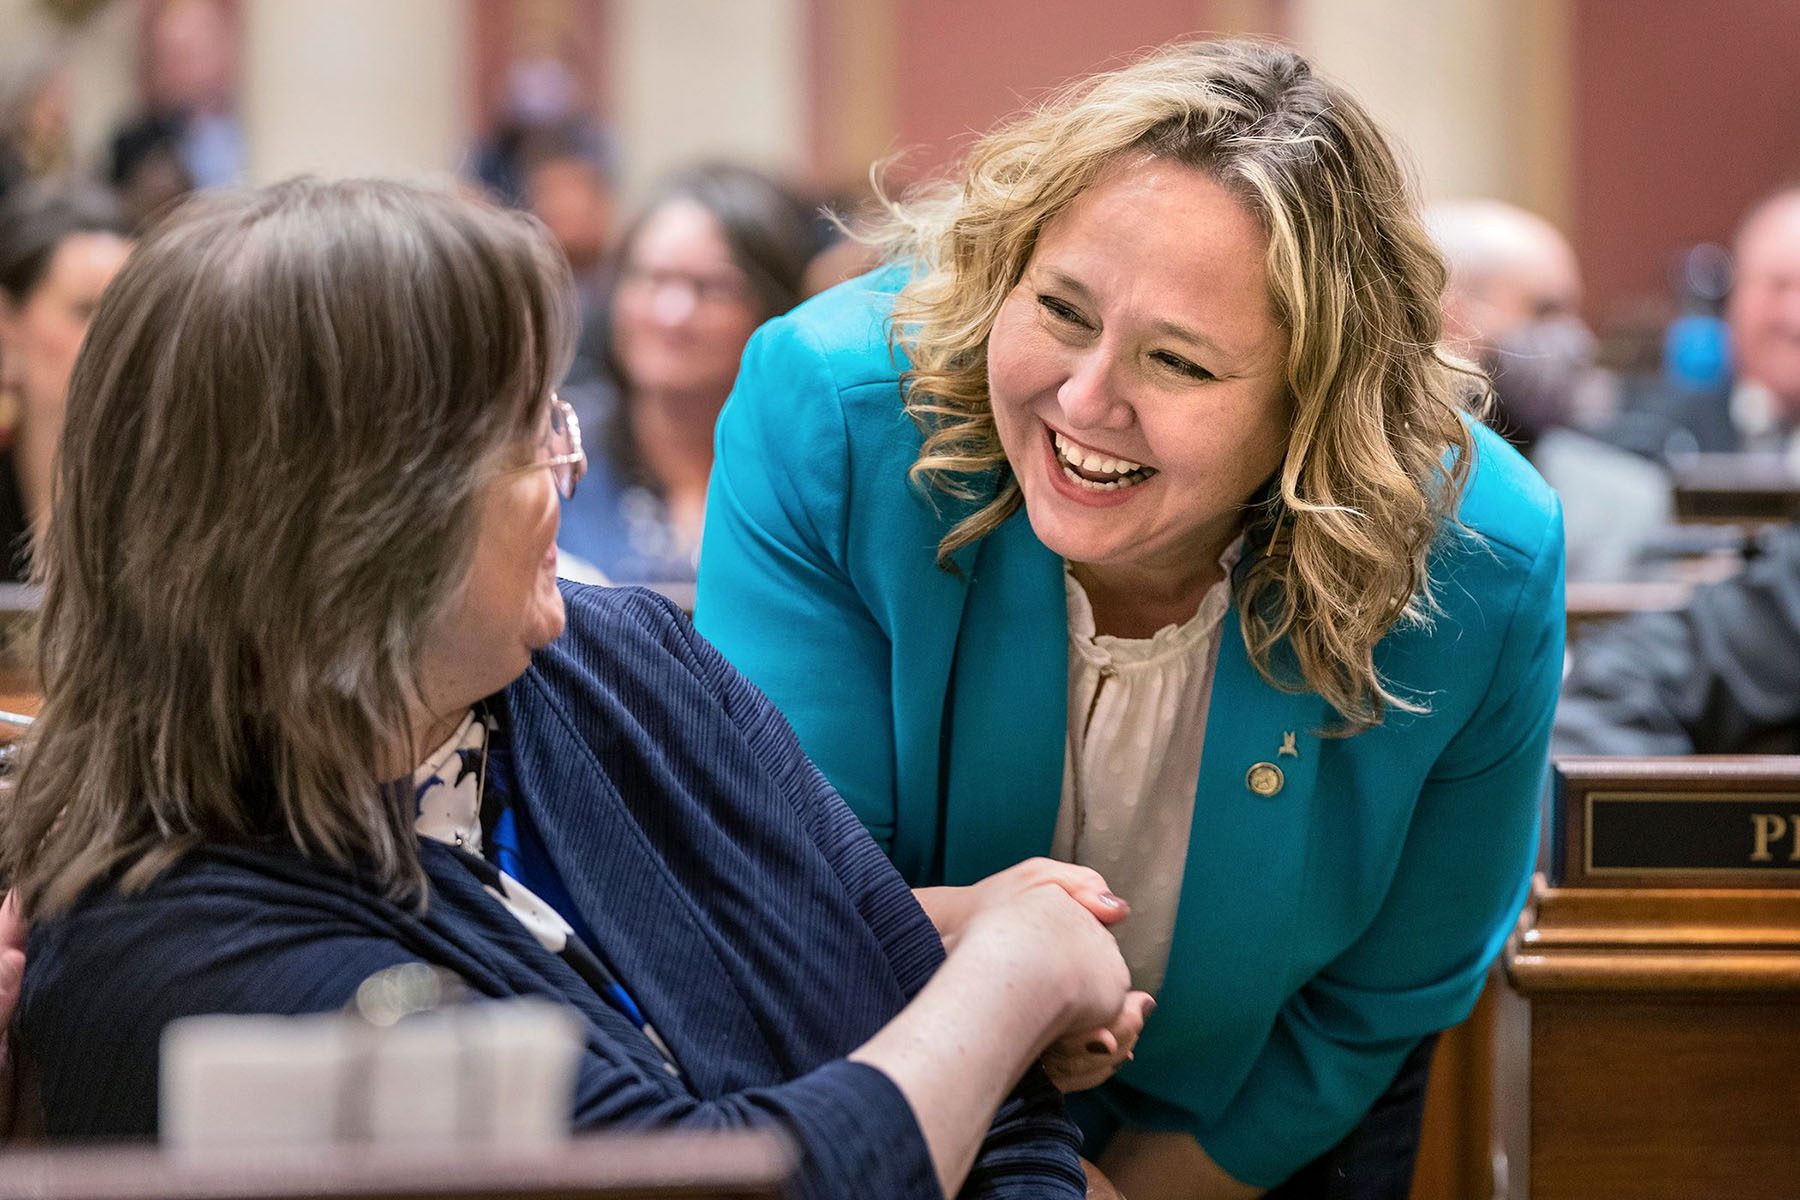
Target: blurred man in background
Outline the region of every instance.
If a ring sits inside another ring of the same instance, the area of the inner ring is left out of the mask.
[[[1618,441],[1636,451],[1673,462],[1692,452],[1745,452],[1785,458],[1790,469],[1800,473],[1800,186],[1789,186],[1756,202],[1739,224],[1734,243],[1731,291],[1725,308],[1730,373],[1713,387],[1663,385],[1638,398],[1620,424]]]
[[[1800,526],[1790,524],[1765,534],[1758,554],[1738,577],[1700,589],[1681,611],[1640,616],[1589,634],[1575,649],[1556,720],[1554,747],[1557,752],[1615,754],[1800,753]],[[1787,188],[1756,204],[1739,227],[1735,281],[1727,310],[1736,376],[1727,394],[1712,396],[1713,409],[1704,408],[1705,395],[1691,394],[1667,414],[1691,432],[1723,424],[1733,448],[1779,452],[1794,462],[1800,418],[1800,188]]]
[[[585,126],[570,126],[559,131],[543,130],[521,167],[522,204],[544,224],[570,264],[576,282],[580,322],[579,337],[564,388],[584,395],[606,384],[607,303],[611,292],[611,266],[608,256],[612,233],[614,194],[611,166]]]
[[[1472,200],[1436,205],[1427,216],[1451,272],[1444,297],[1446,336],[1454,350],[1489,372],[1496,398],[1490,422],[1526,455],[1563,499],[1569,580],[1622,579],[1633,573],[1644,548],[1669,518],[1669,486],[1665,473],[1654,464],[1580,431],[1577,427],[1597,419],[1605,404],[1594,399],[1607,385],[1594,364],[1595,338],[1580,316],[1581,280],[1573,251],[1555,227],[1530,212],[1495,200]]]
[[[151,18],[145,50],[146,95],[143,112],[119,128],[112,142],[110,181],[118,189],[129,215],[141,224],[189,189],[224,186],[242,181],[248,162],[242,130],[235,108],[237,73],[236,37],[229,11],[216,0],[166,0]]]
[[[1739,576],[1699,590],[1680,612],[1639,616],[1590,634],[1575,648],[1556,723],[1555,748],[1560,753],[1649,754],[1800,752],[1800,526],[1790,525],[1766,533],[1758,553]],[[1722,426],[1732,449],[1781,453],[1793,464],[1800,426],[1800,188],[1788,188],[1757,203],[1741,223],[1736,241],[1736,274],[1727,312],[1735,373],[1729,391],[1708,397],[1694,392],[1667,411],[1689,433]]]
[[[1789,525],[1769,532],[1760,552],[1738,576],[1697,590],[1687,607],[1676,612],[1643,614],[1587,634],[1574,646],[1555,725],[1552,751],[1565,754],[1662,755],[1741,753],[1800,753],[1800,527]]]
[[[1736,371],[1730,402],[1730,417],[1746,449],[1777,450],[1795,461],[1800,427],[1800,188],[1789,188],[1770,196],[1754,207],[1739,228],[1735,279],[1727,310]]]

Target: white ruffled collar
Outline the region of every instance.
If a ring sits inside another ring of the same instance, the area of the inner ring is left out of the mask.
[[[1229,544],[1218,560],[1224,575],[1205,593],[1194,615],[1182,623],[1166,625],[1147,638],[1128,638],[1096,634],[1091,602],[1066,561],[1064,575],[1070,643],[1083,659],[1096,666],[1118,671],[1146,667],[1189,652],[1213,639],[1230,602],[1230,579],[1242,552],[1244,541],[1242,533]]]

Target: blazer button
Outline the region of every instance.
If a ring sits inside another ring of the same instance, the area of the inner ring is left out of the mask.
[[[1282,770],[1272,762],[1260,761],[1251,766],[1246,775],[1246,785],[1251,792],[1265,798],[1274,796],[1282,790],[1285,781]]]

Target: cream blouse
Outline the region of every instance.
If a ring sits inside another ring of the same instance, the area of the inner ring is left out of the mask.
[[[1096,635],[1091,604],[1079,583],[1065,570],[1069,638],[1068,725],[1062,796],[1051,856],[1094,868],[1131,904],[1132,916],[1114,930],[1135,988],[1155,993],[1164,978],[1184,873],[1220,631],[1229,600],[1229,579],[1241,545],[1235,541],[1220,559],[1226,575],[1205,594],[1195,615],[1179,626],[1169,624],[1145,640]]]

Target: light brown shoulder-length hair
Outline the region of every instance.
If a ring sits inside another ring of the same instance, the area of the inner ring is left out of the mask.
[[[34,914],[62,910],[98,881],[138,888],[200,843],[279,842],[368,873],[396,896],[423,897],[409,789],[383,785],[382,770],[409,760],[422,645],[469,569],[479,493],[489,471],[537,427],[572,340],[572,284],[561,258],[530,219],[395,182],[297,180],[260,190],[202,196],[183,207],[138,247],[101,302],[74,371],[51,520],[36,561],[44,589],[40,650],[44,705],[24,747],[16,790],[0,823],[0,865]]]
[[[974,145],[955,181],[916,190],[889,209],[873,236],[891,259],[920,264],[894,309],[894,334],[912,361],[904,383],[907,409],[925,433],[914,480],[976,506],[953,526],[938,548],[940,564],[1008,519],[1023,503],[996,432],[988,397],[987,341],[1003,302],[1020,279],[1043,228],[1111,166],[1148,155],[1200,169],[1232,191],[1264,227],[1272,310],[1289,337],[1286,377],[1294,414],[1285,463],[1248,515],[1250,563],[1234,582],[1249,657],[1272,685],[1323,695],[1351,733],[1378,724],[1386,708],[1420,709],[1386,687],[1374,665],[1373,648],[1398,621],[1426,619],[1432,609],[1426,557],[1470,472],[1474,444],[1463,415],[1484,391],[1472,369],[1438,350],[1445,269],[1417,214],[1405,173],[1381,131],[1356,99],[1285,48],[1253,39],[1174,44],[1120,69],[1078,81]]]

